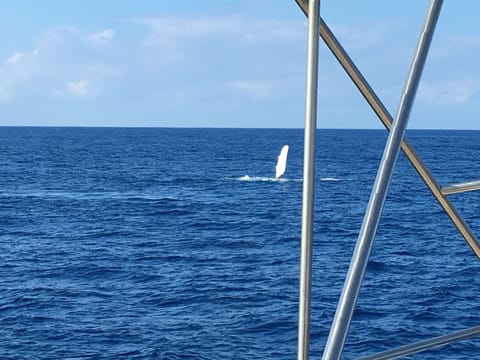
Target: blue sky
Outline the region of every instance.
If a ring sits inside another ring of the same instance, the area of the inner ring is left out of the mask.
[[[0,19],[0,125],[198,127],[252,127],[303,128],[304,118],[306,20],[293,0],[194,0],[190,1],[112,0],[93,1],[89,0],[21,0],[1,3]],[[428,5],[426,0],[411,0],[399,2],[376,0],[322,0],[321,14],[391,113],[395,114],[399,98]],[[443,128],[480,129],[477,116],[480,112],[480,30],[476,24],[480,2],[471,0],[445,2],[410,121],[410,128]],[[318,128],[381,128],[379,122],[325,46],[321,43],[320,62]]]

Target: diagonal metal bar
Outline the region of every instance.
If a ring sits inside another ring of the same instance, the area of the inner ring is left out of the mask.
[[[395,359],[406,356],[425,351],[441,346],[469,339],[475,337],[480,336],[480,325],[475,327],[471,328],[446,335],[440,336],[430,339],[403,346],[379,353],[360,358],[359,360],[380,360]]]
[[[393,120],[391,115],[363,76],[349,56],[335,37],[325,22],[321,18],[320,27],[320,35],[330,50],[344,69],[367,102],[386,128],[390,130]],[[402,144],[402,150],[416,171],[427,186],[437,201],[475,254],[480,260],[480,243],[448,198],[442,192],[437,182],[427,167],[416,153],[412,145],[405,138]],[[306,7],[308,7],[306,0],[295,0],[298,5],[306,16]]]
[[[346,279],[327,341],[323,355],[323,359],[340,359],[342,353],[365,272],[386,198],[405,133],[418,86],[441,8],[443,0],[431,0],[409,73],[401,96],[397,114],[388,137],[367,208]]]

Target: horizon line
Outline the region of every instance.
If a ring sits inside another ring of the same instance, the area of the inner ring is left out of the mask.
[[[0,125],[0,128],[76,128],[80,129],[84,128],[101,129],[225,129],[238,130],[242,129],[247,130],[303,130],[303,127],[234,127],[198,126],[147,126],[109,125],[33,125]],[[468,128],[409,128],[406,130],[433,131],[480,131],[480,129]],[[350,128],[344,127],[317,127],[316,130],[387,130],[386,128],[378,127],[370,127],[360,128],[354,127]]]

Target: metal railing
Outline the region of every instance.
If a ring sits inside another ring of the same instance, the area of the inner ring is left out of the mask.
[[[405,138],[405,132],[420,78],[443,2],[442,0],[431,0],[409,73],[404,87],[395,120],[390,114],[323,20],[319,16],[319,0],[294,0],[309,19],[309,45],[311,40],[313,30],[318,26],[320,36],[346,72],[386,128],[390,131],[354,253],[323,355],[323,359],[339,359],[342,353],[375,235],[400,149],[404,152],[406,156],[435,198],[477,257],[480,258],[480,243],[446,196],[450,194],[480,189],[480,181],[476,181],[440,187],[429,170]],[[308,191],[304,183],[303,202],[307,204],[310,212],[302,210],[302,247],[301,260],[298,359],[308,359],[310,302],[312,245],[311,232],[313,219],[311,215],[313,199],[313,184],[309,182]],[[395,358],[475,336],[480,335],[480,327],[473,328],[370,356],[363,359],[376,359]],[[313,156],[304,156],[304,178],[310,179],[315,160]],[[311,141],[312,129],[307,127],[306,120],[305,137],[305,154],[313,152],[314,142]],[[307,70],[307,84],[315,83],[313,77],[319,74]],[[309,113],[309,89],[307,85],[307,118]],[[309,65],[312,54],[309,46]],[[307,230],[309,236],[303,236]],[[307,268],[308,276],[304,275]]]
[[[447,185],[442,187],[441,190],[444,195],[448,195],[452,194],[478,190],[480,189],[480,180],[475,180],[477,181],[472,181],[463,183]]]
[[[420,352],[428,350],[455,342],[472,338],[480,335],[480,325],[472,328],[464,330],[447,335],[437,337],[427,340],[418,342],[375,354],[360,358],[359,360],[379,360],[394,359],[399,357],[411,355]]]

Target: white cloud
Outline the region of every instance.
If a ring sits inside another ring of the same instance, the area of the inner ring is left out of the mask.
[[[4,103],[13,99],[17,94],[22,92],[22,88],[33,78],[38,71],[38,60],[39,50],[35,48],[34,50],[27,52],[16,51],[11,55],[2,63],[0,63],[0,102]],[[30,88],[25,91],[30,91]]]
[[[117,57],[111,56],[110,50],[100,46],[90,46],[109,42],[116,34],[111,28],[94,34],[86,33],[72,26],[65,26],[48,29],[38,36],[34,49],[30,51],[15,51],[2,62],[0,62],[0,101],[7,102],[18,99],[54,97],[86,98],[99,95],[109,89],[108,83],[113,79],[120,79],[124,74],[123,66],[116,64]]]
[[[29,52],[21,52],[19,51],[15,52],[7,59],[5,63],[8,65],[10,65],[14,66],[19,64],[23,61],[27,60],[27,61],[37,57],[38,53],[38,49],[34,49],[33,51]]]
[[[48,29],[41,34],[38,39],[37,44],[37,48],[43,52],[54,52],[60,49],[65,49],[72,45],[77,43],[80,32],[76,27],[72,26],[62,26]]]
[[[422,82],[419,87],[418,94],[419,100],[440,105],[445,105],[464,104],[470,101],[473,96],[475,95],[476,91],[475,83],[474,79],[468,78],[463,79],[446,81],[442,82]]]
[[[154,45],[175,44],[180,39],[217,38],[229,39],[229,41],[234,42],[254,43],[264,41],[288,41],[304,39],[305,31],[305,21],[290,21],[268,20],[238,16],[208,17],[155,17],[134,19],[133,22],[144,25],[152,30],[146,40],[146,45]]]
[[[89,80],[83,79],[85,80],[73,81],[69,82],[67,85],[68,92],[75,97],[86,97],[90,94],[91,88],[91,81]]]
[[[231,89],[237,92],[248,96],[256,100],[260,100],[265,99],[274,95],[274,88],[272,83],[268,81],[256,80],[251,80],[247,81],[236,81],[229,84]]]
[[[115,31],[112,29],[106,29],[106,30],[92,34],[89,38],[92,43],[97,45],[104,44],[109,42],[113,39],[115,35]]]
[[[465,58],[469,59],[472,55],[477,56],[476,52],[480,45],[480,36],[465,35],[453,34],[448,34],[442,37],[440,36],[437,40],[438,45],[432,47],[430,56],[434,58],[450,58],[454,57],[455,60]]]
[[[13,65],[17,64],[21,59],[23,57],[23,53],[19,52],[16,52],[10,56],[6,61],[6,64]]]
[[[332,26],[332,30],[346,49],[353,50],[362,50],[372,48],[378,46],[378,44],[383,42],[390,37],[393,33],[404,29],[402,24],[392,21],[388,22],[386,21],[379,21],[366,25],[347,25],[345,24]]]
[[[184,36],[195,37],[200,37],[221,31],[222,32],[231,31],[232,28],[236,27],[237,19],[232,17],[224,18],[194,18],[172,17],[152,17],[134,20],[137,22],[148,26],[160,37]]]

